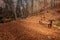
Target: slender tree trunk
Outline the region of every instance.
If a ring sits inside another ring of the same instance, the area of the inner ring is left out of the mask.
[[[32,16],[33,14],[33,7],[34,3],[33,0],[31,0],[32,4],[31,6],[32,8],[31,12],[32,10]]]
[[[55,2],[54,4],[55,0],[51,0],[51,8],[54,8],[55,4]]]
[[[22,16],[21,15],[21,11],[20,13],[21,9],[20,8],[21,4],[21,0],[17,0],[16,11],[18,17]]]

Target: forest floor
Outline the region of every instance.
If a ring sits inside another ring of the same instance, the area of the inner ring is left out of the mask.
[[[6,23],[0,24],[0,40],[60,40],[60,29],[54,28],[56,27],[48,28],[47,24],[39,23],[40,20],[41,22],[41,15],[40,14],[38,15],[29,17],[25,19],[22,19],[10,22]],[[50,18],[55,18],[59,17],[58,13],[57,15],[55,11],[49,10],[48,11],[50,12],[45,11],[41,13],[44,13],[45,17],[45,18],[42,19],[43,23],[44,21],[48,22],[48,20],[52,19]],[[46,13],[46,14],[45,15],[45,13]],[[52,13],[54,14],[51,14]]]

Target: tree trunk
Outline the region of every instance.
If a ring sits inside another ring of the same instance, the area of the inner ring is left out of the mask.
[[[6,6],[7,5],[8,7],[9,8],[5,7],[8,11],[7,11],[10,16],[10,14],[13,15],[14,13],[14,18],[17,19],[17,16],[14,8],[14,4],[13,0],[3,0]]]

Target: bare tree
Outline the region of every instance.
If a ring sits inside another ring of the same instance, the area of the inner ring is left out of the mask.
[[[14,9],[14,4],[13,0],[3,0],[5,4],[5,11],[7,9],[8,14],[10,15],[10,14],[14,15],[14,18],[17,19],[17,17],[16,13]]]
[[[55,2],[54,4],[55,0],[51,0],[51,8],[54,8],[55,4]]]
[[[16,12],[19,18],[20,15],[21,17],[21,7],[20,9],[21,5],[21,0],[17,0],[16,11]]]
[[[33,0],[31,0],[32,4],[31,6],[32,8],[32,15],[33,13],[33,7],[34,3]]]

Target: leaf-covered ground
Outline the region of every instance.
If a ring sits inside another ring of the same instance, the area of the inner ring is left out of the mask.
[[[43,24],[40,23],[39,25],[40,18],[41,19],[40,15],[38,15],[36,16],[28,17],[28,18],[20,20],[18,20],[6,23],[0,24],[0,40],[60,40],[60,30],[54,27],[50,28],[47,27],[47,25]],[[52,14],[51,16],[50,12],[52,13],[54,12],[50,11],[49,12],[50,13],[47,13],[45,14],[46,18],[42,20],[45,21],[46,21],[52,17],[52,15],[54,19],[55,18],[60,17],[58,16],[57,15],[57,14]],[[44,14],[46,12],[45,10]],[[53,15],[54,15],[56,16],[53,16]]]

